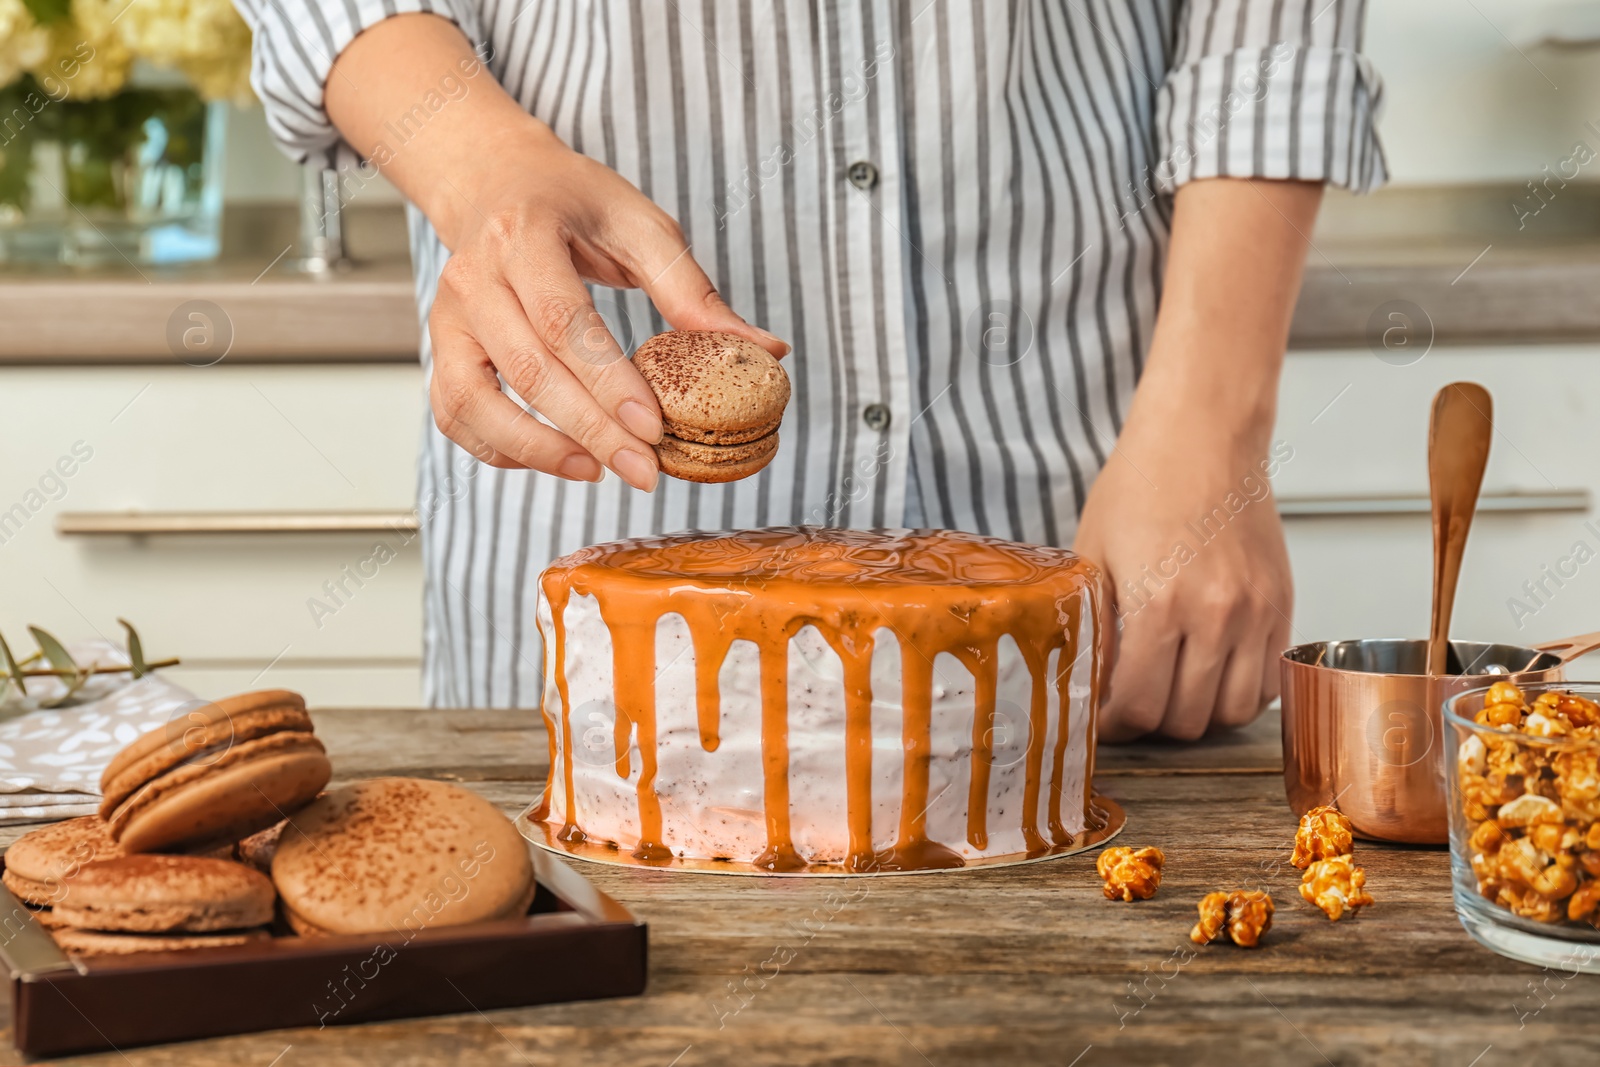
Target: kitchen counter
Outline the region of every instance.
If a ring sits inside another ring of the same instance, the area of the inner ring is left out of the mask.
[[[62,1061],[76,1063],[247,1065],[447,1063],[673,1065],[1050,1063],[1056,1065],[1407,1062],[1463,1067],[1511,1062],[1592,1063],[1600,1052],[1600,981],[1548,974],[1480,950],[1459,927],[1450,904],[1446,851],[1360,843],[1357,851],[1378,904],[1335,925],[1297,897],[1298,871],[1286,864],[1295,822],[1283,799],[1277,718],[1270,714],[1245,731],[1188,748],[1153,744],[1103,749],[1096,782],[1129,812],[1120,844],[1160,846],[1168,856],[1163,887],[1153,900],[1124,905],[1103,899],[1090,854],[1004,869],[841,881],[699,876],[572,864],[650,924],[650,983],[643,997],[233,1037]],[[398,773],[463,782],[515,814],[533,798],[544,778],[547,749],[543,728],[532,712],[323,710],[316,721],[342,779]],[[1187,938],[1199,896],[1215,887],[1269,888],[1278,912],[1263,948],[1195,947]],[[761,965],[786,948],[793,953],[787,966]]]
[[[182,305],[201,300],[221,309],[232,332],[229,362],[416,362],[419,336],[401,210],[391,204],[348,210],[350,244],[357,268],[320,280],[293,271],[294,218],[287,206],[231,207],[222,259],[213,264],[167,270],[123,265],[92,271],[22,268],[0,269],[0,364],[170,364],[174,361],[173,323],[180,335],[188,321]],[[1399,299],[1421,309],[1435,344],[1574,341],[1600,339],[1600,303],[1591,298],[1600,286],[1600,192],[1574,185],[1522,229],[1509,207],[1525,190],[1495,187],[1385,190],[1367,199],[1331,193],[1316,230],[1291,336],[1291,348],[1367,347],[1390,321],[1378,308]]]

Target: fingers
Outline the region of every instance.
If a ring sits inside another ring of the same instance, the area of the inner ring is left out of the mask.
[[[507,276],[526,318],[545,351],[559,360],[607,414],[643,445],[652,446],[661,440],[663,429],[657,398],[622,350],[592,302],[566,248],[554,243],[546,247],[533,247],[527,257],[516,256],[507,265]]]
[[[470,313],[472,334],[504,380],[521,399],[586,451],[637,489],[648,491],[654,488],[660,474],[654,451],[613,417],[553,349],[545,334],[564,333],[569,341],[575,325],[582,321],[583,310],[573,303],[538,303],[530,315],[517,295],[503,285],[493,285],[473,294]],[[571,299],[571,293],[563,297],[544,297],[547,301]],[[620,390],[612,389],[607,394],[614,402]]]
[[[748,338],[779,358],[790,352],[790,346],[773,335],[746,322],[725,303],[693,256],[678,227],[663,214],[658,225],[643,227],[640,233],[631,235],[628,264],[637,286],[645,290],[664,318],[676,329],[726,332]]]
[[[1245,725],[1254,720],[1266,703],[1262,696],[1263,664],[1267,656],[1267,639],[1265,634],[1258,633],[1249,636],[1232,650],[1222,674],[1216,709],[1211,717],[1210,728],[1231,728]]]
[[[1286,606],[1283,615],[1274,610],[1272,626],[1267,639],[1263,664],[1262,691],[1262,706],[1269,704],[1281,695],[1282,668],[1281,664],[1282,654],[1290,645],[1292,629]]]
[[[1176,670],[1167,708],[1159,730],[1164,736],[1183,741],[1193,741],[1205,733],[1213,715],[1229,650],[1229,644],[1218,644],[1212,636],[1191,632],[1185,636],[1178,653]]]
[[[1105,702],[1100,715],[1100,734],[1108,742],[1126,741],[1153,731],[1162,724],[1173,680],[1180,638],[1175,628],[1169,625],[1159,602],[1151,601],[1137,611],[1123,616],[1124,627],[1116,641],[1116,653]]]
[[[603,472],[599,463],[567,435],[539,421],[506,397],[486,353],[464,330],[450,326],[449,321],[430,320],[434,356],[429,398],[439,430],[481,461],[497,467],[532,469],[576,480],[597,481]]]

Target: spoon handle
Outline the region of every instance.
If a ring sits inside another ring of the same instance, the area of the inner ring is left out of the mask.
[[[1444,386],[1435,397],[1430,422],[1428,456],[1434,544],[1431,619],[1426,672],[1431,676],[1446,674],[1449,668],[1449,627],[1467,536],[1472,522],[1487,461],[1493,430],[1492,401],[1486,389],[1476,383],[1458,382]]]

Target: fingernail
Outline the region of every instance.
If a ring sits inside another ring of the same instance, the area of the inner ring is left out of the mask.
[[[664,433],[662,420],[660,416],[637,400],[629,399],[618,408],[618,418],[629,431],[642,440],[652,445],[660,442]]]
[[[598,481],[603,473],[601,466],[592,456],[576,453],[566,458],[557,468],[557,475],[570,479],[591,482]]]
[[[618,450],[611,458],[611,467],[630,484],[639,489],[648,492],[654,489],[658,480],[658,469],[652,460],[636,450],[624,448]]]
[[[793,349],[790,345],[769,332],[759,327],[752,327],[769,343],[763,347],[768,347],[770,352],[774,346],[782,350],[773,354],[780,356],[788,354]]]

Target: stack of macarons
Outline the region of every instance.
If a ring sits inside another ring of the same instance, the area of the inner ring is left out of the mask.
[[[682,480],[706,483],[728,482],[749,477],[766,467],[778,449],[778,429],[791,394],[790,380],[779,361],[753,341],[731,334],[701,331],[672,331],[650,338],[634,353],[633,364],[655,393],[662,412],[664,435],[656,448],[662,472]]]
[[[535,891],[531,859],[514,825],[495,807],[465,788],[432,781],[397,778],[369,780],[323,793],[333,771],[299,695],[278,690],[229,697],[175,719],[170,729],[143,734],[114,758],[104,774],[101,814],[51,824],[23,836],[5,852],[2,880],[69,954],[93,956],[239,945],[281,934],[315,935],[405,931],[506,918],[527,912]]]

